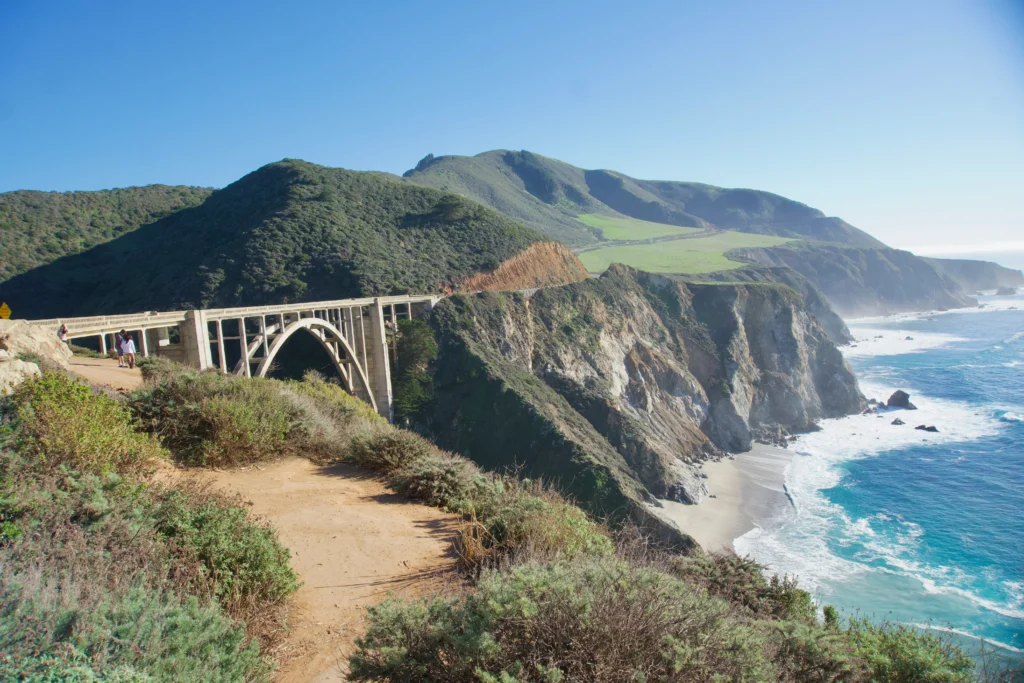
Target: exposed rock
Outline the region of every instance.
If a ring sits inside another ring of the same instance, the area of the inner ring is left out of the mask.
[[[467,292],[484,291],[497,291],[536,288],[582,281],[589,277],[585,267],[568,247],[556,242],[537,242],[503,262],[493,272],[474,275],[461,284],[458,290]]]
[[[899,426],[906,425],[904,421],[897,417],[890,423],[893,425]]]
[[[907,410],[917,410],[916,406],[909,401],[909,394],[901,390],[898,390],[889,397],[885,405],[890,408],[901,408]]]
[[[917,425],[914,430],[920,430],[928,432],[938,432],[937,427],[933,426]]]
[[[1011,296],[1016,295],[1017,291],[1015,287],[1008,287],[1005,286],[997,288],[996,295],[1003,296]]]
[[[8,351],[0,349],[0,395],[10,394],[14,387],[26,379],[40,374],[40,370],[37,364],[31,362],[23,361],[11,356]]]
[[[57,338],[57,329],[50,329],[35,325],[31,325],[23,320],[0,320],[0,350],[7,350],[11,357],[30,355],[55,363],[62,367],[66,367],[73,355],[67,345]]]
[[[25,379],[40,374],[39,364],[35,361],[50,362],[65,368],[72,355],[70,349],[56,337],[56,329],[50,330],[29,324],[21,320],[0,320],[0,394],[7,394],[19,383]]]

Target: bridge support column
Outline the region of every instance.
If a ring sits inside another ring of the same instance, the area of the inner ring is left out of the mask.
[[[186,320],[180,325],[181,340],[184,350],[184,359],[186,364],[205,370],[212,367],[210,355],[210,343],[205,312],[200,309],[186,312]]]
[[[367,342],[367,373],[378,412],[389,421],[393,421],[393,398],[391,384],[389,356],[383,308],[380,298],[375,298],[373,306],[370,310],[369,320],[370,326],[370,338]]]

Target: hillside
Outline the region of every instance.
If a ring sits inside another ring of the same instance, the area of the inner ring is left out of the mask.
[[[747,189],[731,189],[690,182],[640,180],[610,170],[585,170],[560,161],[525,151],[494,150],[471,157],[451,156],[427,157],[404,176],[415,183],[457,193],[489,206],[574,247],[588,246],[609,238],[582,215],[592,214],[625,217],[674,226],[718,229],[791,238],[812,239],[868,247],[884,246],[881,242],[838,218],[828,217],[817,209],[772,193]],[[627,239],[619,234],[614,239]]]
[[[396,293],[452,291],[472,276],[497,270],[506,261],[544,239],[542,235],[480,205],[450,194],[410,184],[390,175],[326,168],[295,159],[266,165],[211,195],[205,202],[150,223],[105,244],[25,273],[4,284],[4,297],[18,315],[28,318],[198,307],[246,305]],[[524,279],[504,278],[503,283],[514,288],[586,277],[577,260],[562,247],[532,252],[544,256],[557,251],[552,263],[521,264],[513,271],[528,274]],[[531,273],[544,272],[542,283],[527,276]]]
[[[1019,270],[1004,267],[994,263],[982,261],[962,259],[932,258],[923,259],[935,266],[938,270],[958,283],[966,294],[974,294],[981,290],[997,289],[1001,287],[1024,287],[1024,274]]]
[[[63,256],[75,254],[113,239],[182,209],[198,205],[211,194],[213,189],[183,186],[150,185],[92,192],[62,192],[17,191],[0,194],[0,282],[38,266],[47,264]]]
[[[976,301],[962,292],[957,283],[926,260],[906,251],[891,249],[854,249],[828,245],[805,245],[799,248],[781,247],[738,250],[732,256],[768,266],[791,268],[815,284],[827,296],[834,309],[844,316],[851,317],[937,309],[942,310],[976,305]]]
[[[599,516],[628,517],[675,543],[691,543],[678,537],[678,530],[649,513],[657,498],[696,503],[707,493],[698,464],[723,453],[749,450],[754,439],[778,440],[785,433],[811,430],[818,419],[856,413],[863,407],[855,378],[836,347],[791,289],[775,284],[691,285],[615,265],[599,278],[542,290],[530,297],[515,293],[460,295],[446,299],[430,314],[440,348],[431,376],[433,398],[415,418],[443,447],[459,451],[488,469],[521,468],[524,475],[556,482],[571,496]]]

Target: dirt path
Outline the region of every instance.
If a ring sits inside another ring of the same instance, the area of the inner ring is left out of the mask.
[[[69,362],[69,370],[83,377],[94,384],[107,386],[117,390],[132,391],[140,386],[142,382],[141,372],[137,369],[119,368],[116,360],[107,358],[91,358],[75,356]]]
[[[292,551],[292,565],[303,584],[293,598],[289,634],[282,648],[281,664],[276,679],[283,683],[344,681],[337,664],[352,652],[354,638],[361,633],[363,607],[383,600],[388,594],[417,595],[443,588],[454,562],[449,545],[457,521],[455,517],[392,494],[363,470],[344,465],[321,468],[301,458],[291,458],[256,469],[204,473],[215,485],[239,493],[253,502],[252,511],[272,523],[284,544]]]

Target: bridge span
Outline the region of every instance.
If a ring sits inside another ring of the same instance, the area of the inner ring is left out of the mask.
[[[143,356],[163,356],[204,370],[217,368],[221,373],[263,377],[269,372],[278,353],[287,340],[300,329],[310,333],[326,351],[346,387],[389,420],[393,420],[393,408],[389,344],[393,344],[393,332],[399,319],[411,319],[434,307],[442,295],[401,295],[394,296],[247,307],[140,313],[123,315],[29,320],[29,324],[48,327],[55,333],[62,324],[67,325],[70,339],[98,338],[100,351],[104,354],[113,343],[113,335],[123,329],[133,334],[139,354]]]

